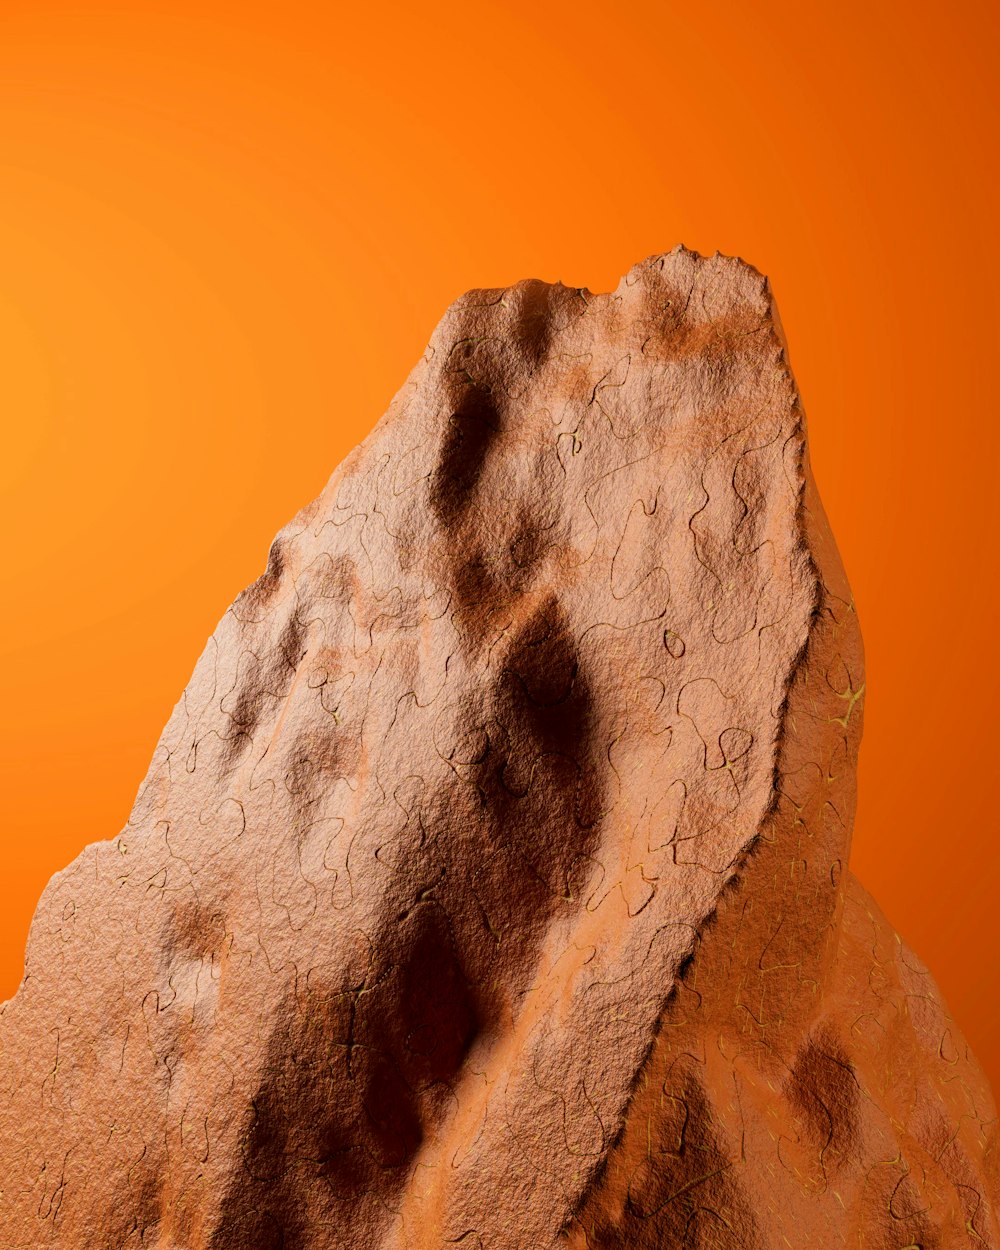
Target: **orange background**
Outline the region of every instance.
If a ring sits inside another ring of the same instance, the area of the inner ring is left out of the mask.
[[[532,3],[361,4],[348,14],[304,4],[4,2],[0,11],[0,334],[2,405],[3,662],[0,999],[15,991],[30,914],[46,879],[89,842],[119,832],[164,723],[209,634],[233,597],[262,570],[272,534],[311,497],[387,406],[449,302],[465,290],[534,276],[607,291],[633,262],[677,244],[742,255],[771,275],[810,423],[814,467],[854,587],[866,640],[869,680],[854,868],[936,976],[956,1017],[1000,1090],[1000,859],[996,813],[998,360],[997,27],[993,4],[662,4]]]

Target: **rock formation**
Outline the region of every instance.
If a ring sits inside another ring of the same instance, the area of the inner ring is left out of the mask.
[[[466,294],[451,307],[385,417],[273,544],[265,573],[227,610],[166,727],[123,834],[89,846],[46,887],[30,931],[24,984],[0,1014],[0,1243],[8,1250],[517,1250],[999,1247],[996,1114],[989,1089],[928,975],[847,868],[865,680],[855,608],[810,475],[801,409],[767,280],[741,260],[678,250],[637,264],[607,295],[534,281]]]

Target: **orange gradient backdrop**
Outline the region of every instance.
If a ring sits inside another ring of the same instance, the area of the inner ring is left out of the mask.
[[[0,27],[0,335],[2,403],[3,664],[0,1000],[16,990],[30,916],[45,881],[88,843],[120,831],[159,734],[219,616],[263,567],[272,534],[321,489],[337,463],[383,413],[447,305],[466,289],[535,277],[607,291],[633,262],[676,245],[742,255],[772,277],[810,425],[814,468],[854,588],[866,641],[869,679],[853,867],[936,976],[958,1021],[1000,1089],[1000,860],[997,815],[997,628],[998,324],[996,18],[989,4],[632,3],[549,2],[333,4],[4,2]]]

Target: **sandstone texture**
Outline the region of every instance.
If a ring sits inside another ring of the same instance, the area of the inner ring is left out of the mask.
[[[374,431],[274,541],[265,573],[227,610],[171,716],[122,836],[90,845],[46,887],[30,931],[24,984],[0,1014],[0,1245],[6,1250],[585,1250],[795,1250],[999,1247],[997,1116],[988,1086],[929,976],[847,868],[864,689],[862,645],[853,601],[810,474],[802,413],[767,280],[742,260],[677,250],[639,263],[606,295],[533,280],[460,297]]]

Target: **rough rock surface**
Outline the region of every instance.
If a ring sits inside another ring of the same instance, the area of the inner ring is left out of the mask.
[[[996,1116],[989,1089],[927,974],[847,869],[865,680],[855,609],[808,470],[802,412],[766,279],[741,260],[677,250],[639,264],[607,295],[531,281],[458,299],[380,424],[273,543],[267,569],[222,618],[164,732],[124,833],[89,847],[46,887],[31,929],[24,984],[0,1016],[0,1243],[9,1250],[197,1250],[542,1250],[549,1248],[998,1247]]]

